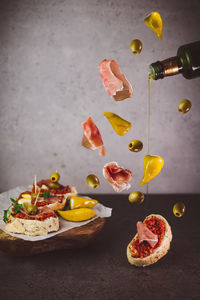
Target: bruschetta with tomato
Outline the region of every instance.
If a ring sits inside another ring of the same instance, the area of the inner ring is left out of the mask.
[[[144,222],[137,222],[137,233],[127,247],[127,257],[130,264],[137,266],[147,266],[155,263],[164,256],[165,256],[170,248],[170,244],[172,239],[172,233],[171,228],[166,219],[160,215],[156,215],[152,214],[145,218]]]
[[[57,231],[59,228],[59,219],[55,211],[61,210],[65,207],[67,199],[71,196],[77,195],[77,192],[75,188],[68,185],[64,186],[58,182],[60,177],[58,173],[56,172],[51,175],[50,179],[42,180],[38,182],[35,181],[30,191],[26,191],[20,194],[16,200],[11,198],[12,203],[11,206],[11,210],[5,210],[4,212],[5,230],[9,232],[16,233],[24,234],[33,236],[47,234],[48,232]]]

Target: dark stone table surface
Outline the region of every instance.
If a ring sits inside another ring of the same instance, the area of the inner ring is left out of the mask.
[[[105,205],[113,208],[113,214],[111,218],[107,219],[104,228],[92,244],[83,249],[65,250],[28,257],[13,257],[0,251],[0,300],[15,299],[87,299],[135,299],[167,299],[186,300],[200,299],[200,195],[152,195],[140,206],[130,204],[126,195],[117,195],[100,195],[92,196]],[[168,254],[154,265],[143,268],[137,268],[129,264],[126,257],[126,247],[136,232],[136,221],[144,219],[149,213],[157,213],[166,217],[172,227],[173,237],[171,248]],[[172,211],[173,204],[182,200],[186,205],[187,209],[183,218],[174,217]]]

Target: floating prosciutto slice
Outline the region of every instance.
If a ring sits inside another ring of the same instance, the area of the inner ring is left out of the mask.
[[[106,152],[101,135],[97,127],[91,117],[87,117],[89,118],[84,122],[82,124],[83,130],[84,132],[82,140],[82,146],[83,146],[92,150],[99,149],[99,155],[103,156],[107,153]]]
[[[123,100],[127,98],[131,98],[132,96],[132,87],[131,85],[126,78],[120,71],[120,69],[116,61],[114,60],[109,60],[105,59],[99,64],[100,76],[101,76],[104,87],[108,94],[108,95],[112,97],[117,101]]]
[[[130,187],[129,181],[132,179],[132,173],[130,170],[124,169],[118,166],[119,165],[115,162],[111,162],[107,164],[106,164],[103,169],[103,175],[107,181],[111,184],[113,188],[116,192],[120,192],[124,190],[125,189],[129,189]]]
[[[151,232],[149,228],[140,221],[138,222],[137,223],[137,231],[138,233],[139,243],[142,243],[143,241],[147,241],[150,245],[152,248],[157,244],[158,240],[157,234],[156,236],[152,231]]]

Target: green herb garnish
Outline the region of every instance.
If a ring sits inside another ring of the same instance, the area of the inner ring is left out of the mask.
[[[22,204],[18,204],[16,200],[12,198],[10,198],[11,202],[14,204],[13,209],[15,214],[19,212],[22,207],[23,209],[23,205]],[[3,220],[5,223],[8,221],[8,217],[13,213],[10,211],[10,207],[13,205],[10,205],[7,210],[4,210]]]
[[[45,200],[50,197],[50,192],[48,191],[46,191],[42,193],[42,196]]]
[[[9,209],[5,210],[4,209],[3,221],[6,223],[8,221],[8,217],[9,217],[11,213]]]
[[[23,208],[23,205],[21,204],[15,204],[13,208],[14,209],[14,213],[16,214],[21,210],[19,209]]]
[[[17,201],[15,199],[11,198],[10,199],[13,203],[17,203]]]

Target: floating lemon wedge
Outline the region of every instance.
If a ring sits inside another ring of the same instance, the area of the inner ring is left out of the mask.
[[[144,21],[147,26],[155,32],[159,40],[161,40],[163,27],[162,20],[162,19],[159,13],[157,12],[152,12],[151,14],[146,17]]]
[[[18,200],[18,204],[22,204],[27,203],[31,204],[31,199],[25,198],[21,198]]]
[[[140,183],[140,185],[143,185],[147,183],[156,177],[160,172],[164,165],[164,160],[162,157],[158,156],[156,156],[146,155],[144,158],[144,170],[143,177]]]
[[[93,199],[83,198],[85,197],[72,196],[70,199],[70,209],[83,208],[91,208],[97,204],[98,202],[97,200]]]
[[[108,120],[116,133],[121,136],[125,135],[130,129],[131,129],[132,125],[131,123],[123,119],[119,116],[116,114],[109,112],[103,112],[103,114]]]
[[[59,210],[57,211],[60,216],[66,220],[76,222],[88,220],[95,216],[95,211],[93,209],[89,208],[78,208],[76,209],[69,210],[63,211]]]

